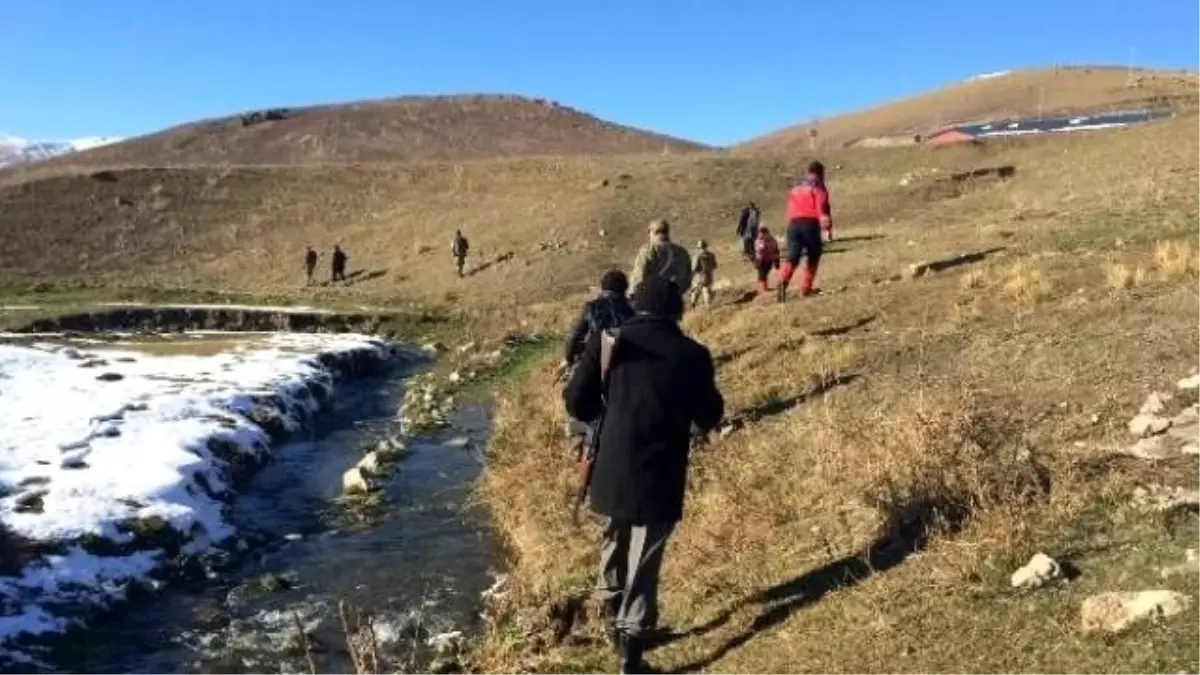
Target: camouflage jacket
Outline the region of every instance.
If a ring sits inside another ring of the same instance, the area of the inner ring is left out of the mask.
[[[692,262],[688,251],[683,247],[669,240],[647,243],[639,250],[631,271],[630,286],[635,289],[642,279],[652,275],[657,275],[675,283],[680,293],[685,293],[690,289],[692,282]]]

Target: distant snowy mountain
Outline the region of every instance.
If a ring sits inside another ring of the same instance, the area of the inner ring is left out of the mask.
[[[32,141],[10,135],[0,134],[0,167],[8,166],[41,160],[113,143],[123,139],[115,137],[90,137],[64,141]]]

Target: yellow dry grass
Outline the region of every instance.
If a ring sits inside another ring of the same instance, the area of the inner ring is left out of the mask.
[[[399,298],[456,310],[472,333],[542,328],[561,330],[605,268],[629,264],[651,217],[670,218],[681,241],[709,238],[730,284],[710,310],[689,314],[684,328],[711,349],[734,430],[695,453],[685,517],[668,549],[662,597],[664,620],[684,634],[650,655],[664,669],[729,672],[1196,671],[1194,614],[1106,640],[1078,631],[1078,604],[1090,593],[1154,585],[1197,595],[1197,578],[1159,579],[1158,570],[1196,546],[1195,523],[1142,514],[1126,506],[1131,488],[1146,481],[1196,487],[1194,458],[1148,466],[1108,452],[1129,441],[1124,425],[1150,390],[1168,386],[1195,366],[1200,329],[1194,252],[1162,243],[1195,238],[1200,188],[1195,116],[1131,130],[989,144],[982,149],[841,151],[827,155],[839,234],[820,268],[821,296],[778,304],[745,298],[753,272],[738,260],[732,221],[746,199],[761,203],[767,225],[778,227],[796,158],[747,154],[536,159],[408,166],[128,170],[111,182],[68,176],[0,188],[0,282],[74,280],[281,294],[303,303],[388,304]],[[481,490],[511,553],[511,584],[472,654],[472,668],[491,671],[586,672],[613,667],[589,608],[572,614],[592,583],[596,524],[574,530],[567,515],[576,477],[562,437],[564,415],[549,361],[501,397]],[[384,273],[347,286],[299,288],[303,244],[326,248],[337,240],[351,253],[351,269]],[[1071,584],[1026,596],[1009,591],[1006,576],[1038,549],[1072,563],[1081,573]],[[1133,293],[1112,293],[1108,262],[1156,271]],[[471,276],[456,280],[447,247],[457,226],[472,239]],[[899,281],[909,264],[977,252],[963,267]],[[1014,166],[1012,179],[954,181],[955,172]],[[909,171],[925,177],[901,186]]]

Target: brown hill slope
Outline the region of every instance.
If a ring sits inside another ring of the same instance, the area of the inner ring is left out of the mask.
[[[67,167],[238,165],[284,165],[394,161],[452,161],[483,158],[537,155],[603,154],[698,150],[702,145],[609,122],[549,101],[511,96],[467,96],[413,97],[343,104],[257,111],[220,119],[191,123],[29,167],[28,172]]]
[[[1026,117],[1038,115],[1067,115],[1137,108],[1195,104],[1197,97],[1197,79],[1194,73],[1171,71],[1135,71],[1132,88],[1125,68],[1065,67],[1022,71],[959,83],[933,92],[812,123],[797,124],[749,141],[736,147],[748,150],[784,150],[807,149],[810,143],[809,130],[816,126],[818,148],[837,148],[861,138],[880,136],[922,134],[946,125],[977,120]]]
[[[1103,638],[1080,630],[1080,605],[1095,593],[1159,587],[1197,598],[1197,574],[1162,575],[1198,545],[1193,511],[1144,512],[1131,497],[1150,485],[1196,491],[1196,459],[1182,454],[1156,461],[1114,455],[1135,442],[1125,425],[1151,389],[1172,390],[1171,414],[1195,401],[1195,392],[1175,392],[1174,382],[1196,364],[1198,140],[1195,115],[1133,129],[990,144],[980,148],[839,150],[828,153],[839,230],[820,269],[825,295],[781,304],[746,299],[751,270],[736,258],[731,219],[747,197],[764,204],[766,223],[776,227],[794,162],[757,154],[543,158],[422,166],[147,169],[50,179],[0,188],[0,282],[85,280],[285,294],[299,302],[388,303],[407,297],[470,308],[472,323],[455,327],[455,346],[530,327],[563,328],[586,287],[612,264],[627,265],[651,216],[672,217],[682,242],[709,237],[731,289],[718,291],[715,308],[689,313],[683,326],[713,352],[731,425],[694,454],[685,515],[667,551],[661,597],[664,624],[679,632],[650,659],[669,672],[788,672],[797,669],[866,672],[1196,672],[1197,616],[1193,611]],[[480,672],[606,672],[614,667],[593,614],[546,610],[579,605],[594,577],[596,526],[573,527],[568,510],[577,478],[564,441],[561,386],[552,382],[554,355],[525,384],[500,399],[481,489],[513,555],[508,586],[491,607],[469,669]],[[340,238],[350,251],[351,285],[304,289],[299,255],[306,241],[325,248]],[[1008,575],[1039,550],[1071,564],[1073,581],[1028,594],[1011,591]],[[889,281],[913,263],[965,252],[990,252],[920,278]],[[468,278],[455,279],[448,253],[449,234],[460,225],[473,240]],[[953,176],[1000,165],[1015,167],[1010,178]]]

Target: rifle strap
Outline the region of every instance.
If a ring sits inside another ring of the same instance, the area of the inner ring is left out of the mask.
[[[613,360],[619,340],[620,329],[616,328],[602,330],[600,335],[601,345],[601,380],[604,391],[607,392],[607,388],[609,376],[611,369],[614,364]]]

